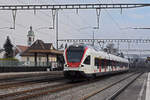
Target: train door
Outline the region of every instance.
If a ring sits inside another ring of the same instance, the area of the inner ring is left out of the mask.
[[[104,62],[104,66],[105,70],[106,73],[107,65],[107,60],[105,58]]]
[[[111,66],[113,72],[114,70],[114,63],[115,62],[111,61]]]
[[[117,62],[113,61],[113,70],[116,71],[117,67],[116,68],[116,63]]]
[[[99,72],[102,72],[102,63],[101,59],[98,59],[99,63],[98,67],[99,65]]]
[[[101,59],[100,62],[101,60],[101,65],[100,63],[101,68],[101,72],[105,72],[105,59]]]
[[[114,71],[117,71],[118,68],[117,61],[114,61]]]
[[[98,58],[94,58],[94,64],[97,68],[98,72],[101,72],[101,60]]]
[[[108,68],[107,66],[108,71],[111,71],[111,60],[107,60]]]
[[[91,73],[91,56],[89,54],[85,59],[83,63],[85,65],[81,65],[82,68],[83,66],[84,70],[85,68],[87,72]]]
[[[114,66],[112,67],[114,67],[114,71],[116,71],[116,63],[117,62],[113,61]]]
[[[106,59],[99,59],[99,68],[101,72],[106,72]]]

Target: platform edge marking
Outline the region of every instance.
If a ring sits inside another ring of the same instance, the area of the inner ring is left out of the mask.
[[[136,100],[142,100],[142,95],[143,95],[146,83],[146,79],[144,79],[144,82],[139,93],[138,99]]]
[[[148,74],[147,84],[146,91],[146,99],[144,100],[150,100],[150,71]]]

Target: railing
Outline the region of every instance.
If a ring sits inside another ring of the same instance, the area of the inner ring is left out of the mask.
[[[0,60],[0,73],[3,72],[25,72],[40,71],[62,71],[63,69],[63,64],[56,62],[47,62],[49,63],[45,62],[37,62],[37,64],[34,63],[36,62],[30,62],[16,61],[8,61]]]

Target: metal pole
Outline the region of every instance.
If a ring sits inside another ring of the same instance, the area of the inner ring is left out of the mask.
[[[94,45],[94,41],[95,43],[94,36],[94,30],[93,33],[93,47]]]
[[[127,55],[128,53],[128,57],[129,59],[129,54],[130,46],[130,42],[128,42],[128,50]]]
[[[119,50],[120,48],[120,44],[118,40],[118,51],[121,51]]]
[[[56,47],[58,51],[58,9],[56,12]]]

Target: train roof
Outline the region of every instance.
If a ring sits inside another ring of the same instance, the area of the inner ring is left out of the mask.
[[[86,47],[87,47],[95,51],[100,55],[102,55],[100,56],[104,59],[108,59],[113,60],[120,62],[129,63],[128,59],[117,56],[112,54],[108,54],[108,53],[103,51],[97,46],[90,45],[86,44],[75,44],[71,45],[68,47],[73,46],[81,46],[85,48]]]
[[[120,57],[121,56],[117,56],[112,54],[108,54],[108,53],[101,50],[100,49],[93,46],[87,46],[92,49],[93,49],[100,54],[102,58],[107,59],[114,60],[120,62],[129,63],[128,59]]]

